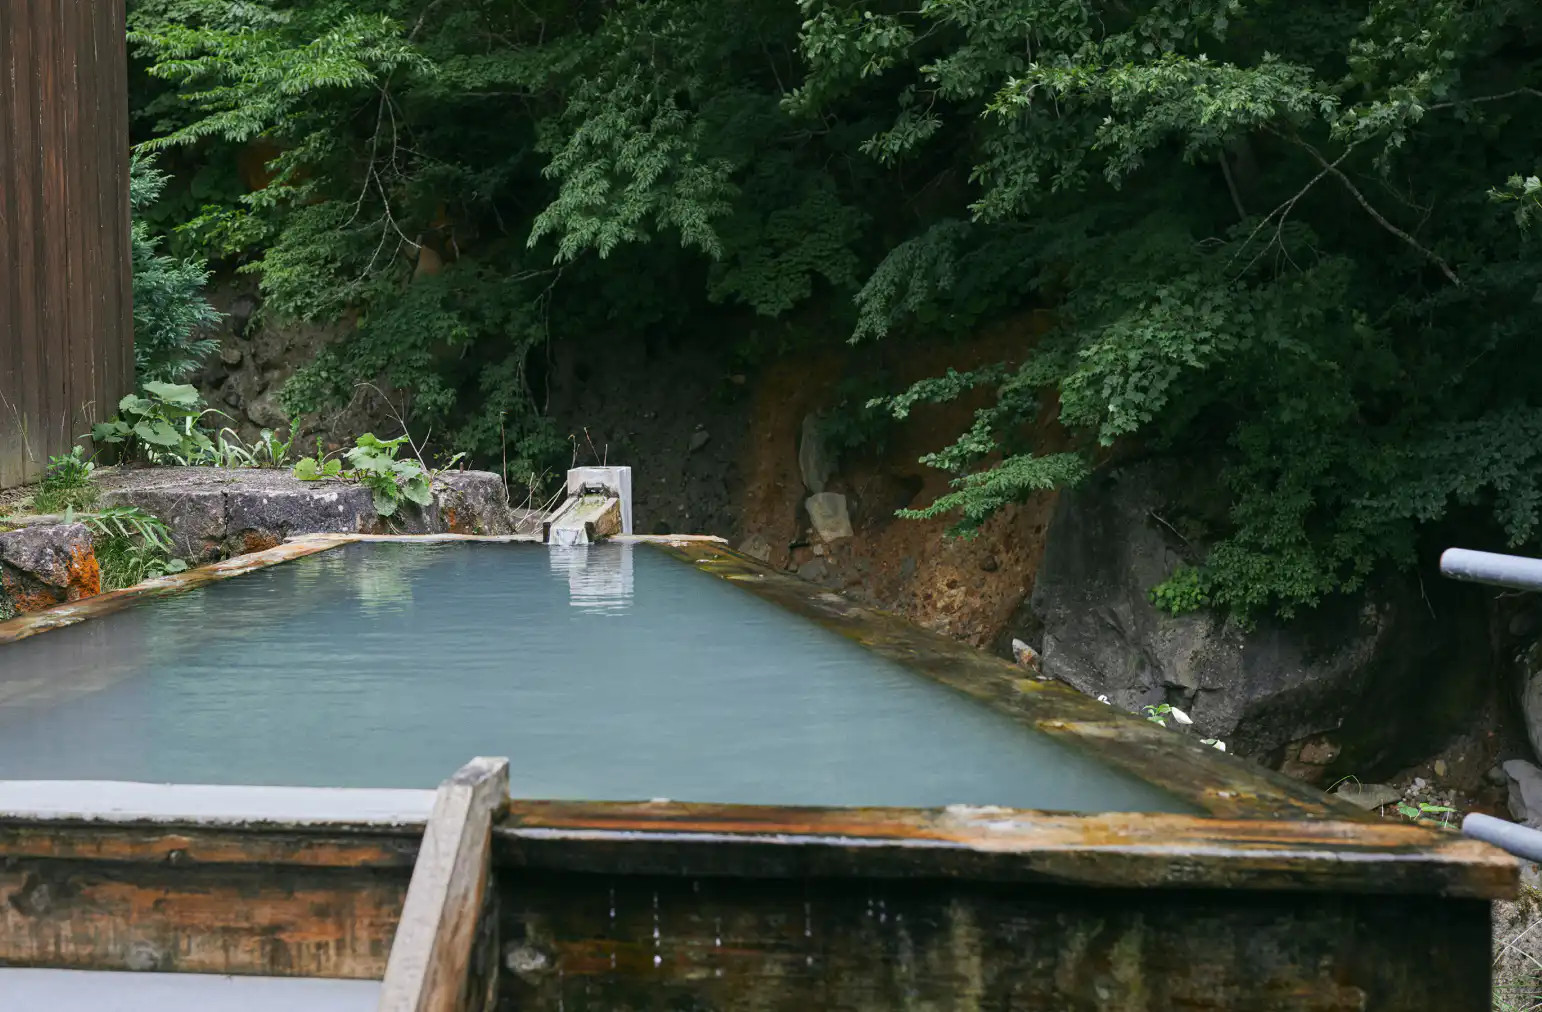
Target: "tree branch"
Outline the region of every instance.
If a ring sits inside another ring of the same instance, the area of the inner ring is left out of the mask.
[[[1542,91],[1529,87],[1519,87],[1508,92],[1469,99],[1457,100],[1435,104],[1424,107],[1426,111],[1432,111],[1462,106],[1503,100],[1521,95],[1530,95],[1534,97],[1542,98]]]
[[[1335,175],[1367,213],[1384,229],[1420,253],[1437,266],[1450,282],[1459,287],[1463,283],[1447,262],[1433,251],[1419,243],[1413,236],[1393,224],[1374,207],[1344,172],[1338,168],[1338,162],[1343,161],[1343,157],[1330,164],[1317,149],[1310,144],[1296,137],[1289,137],[1291,141],[1306,150],[1322,168],[1324,172]]]

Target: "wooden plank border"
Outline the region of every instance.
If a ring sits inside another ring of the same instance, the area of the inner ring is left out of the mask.
[[[1071,814],[957,806],[945,809],[835,809],[687,804],[674,802],[618,803],[515,800],[495,834],[499,868],[603,874],[776,879],[941,879],[1108,888],[1212,889],[1369,894],[1417,894],[1486,899],[1514,898],[1520,862],[1495,849],[1457,834],[1394,822],[1228,820],[1167,814]]]
[[[385,972],[380,1004],[380,1012],[467,1012],[489,1008],[492,980],[472,985],[473,951],[488,913],[492,820],[508,803],[508,759],[477,758],[441,786],[423,840]]]

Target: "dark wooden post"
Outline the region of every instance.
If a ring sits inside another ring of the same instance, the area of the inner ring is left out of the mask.
[[[0,489],[20,484],[42,475],[49,454],[66,452],[94,421],[109,417],[133,381],[125,0],[0,0]]]

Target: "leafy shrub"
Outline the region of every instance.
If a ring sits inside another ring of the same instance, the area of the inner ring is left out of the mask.
[[[235,431],[227,427],[215,434],[210,449],[190,460],[194,464],[208,464],[216,467],[235,468],[271,468],[287,466],[296,436],[292,428],[289,440],[281,440],[272,429],[264,428],[252,444],[246,444]]]
[[[149,579],[184,571],[188,568],[186,561],[176,557],[170,530],[162,520],[135,507],[111,507],[73,517],[92,529],[95,552],[101,571],[103,590],[123,589]]]
[[[217,342],[204,334],[208,328],[219,321],[220,315],[201,295],[209,277],[204,262],[192,259],[179,259],[158,253],[160,241],[154,237],[142,215],[161,195],[169,178],[144,158],[135,157],[130,164],[130,199],[135,215],[131,235],[136,368],[140,381],[174,382],[188,375],[217,348]]]
[[[424,507],[432,504],[432,493],[429,478],[421,464],[416,459],[397,459],[398,451],[409,439],[405,436],[383,441],[368,433],[357,438],[356,446],[344,453],[357,479],[372,491],[376,512],[383,517],[395,515],[403,499]]]
[[[1421,534],[1456,514],[1519,546],[1542,533],[1542,364],[1530,347],[1542,319],[1535,238],[1514,228],[1537,212],[1542,109],[1533,85],[1542,7],[1526,0],[1245,3],[1241,0],[1014,3],[992,0],[884,4],[837,0],[669,0],[606,4],[280,0],[140,0],[131,7],[132,43],[149,71],[138,117],[200,170],[230,162],[254,138],[275,146],[267,184],[247,194],[215,185],[193,231],[217,254],[259,276],[272,314],[353,324],[282,392],[291,414],[347,400],[361,381],[412,389],[411,423],[432,425],[483,455],[559,453],[528,368],[552,342],[586,332],[639,341],[667,332],[723,337],[722,302],[826,333],[935,343],[1026,307],[1053,309],[1055,329],[1004,351],[1002,364],[919,384],[888,404],[898,418],[913,404],[983,390],[995,396],[951,446],[926,458],[953,479],[949,493],[909,516],[951,516],[965,535],[1031,493],[1069,486],[1130,449],[1203,460],[1220,479],[1230,510],[1193,579],[1158,592],[1164,607],[1290,612],[1361,587],[1379,568],[1414,566]],[[1062,423],[1051,439],[1033,424],[1047,408]],[[513,459],[513,473],[540,472],[549,461]],[[1488,194],[1512,173],[1504,207]]]
[[[119,416],[93,427],[92,438],[100,445],[117,447],[120,461],[142,459],[153,462],[191,463],[212,458],[215,443],[195,424],[207,413],[200,394],[195,387],[151,381],[144,384],[144,396],[129,394],[119,402]]]
[[[294,470],[295,477],[305,481],[316,481],[328,478],[347,478],[359,481],[371,490],[375,509],[380,517],[390,517],[396,514],[403,500],[425,507],[432,504],[431,477],[417,459],[397,459],[401,448],[411,442],[406,435],[390,440],[380,440],[370,432],[357,437],[356,445],[343,454],[352,468],[345,471],[340,461],[308,457],[300,459]]]
[[[97,492],[90,479],[96,465],[85,457],[83,448],[76,445],[69,454],[51,456],[38,492],[33,495],[33,508],[40,513],[56,513],[71,509],[81,510],[96,502]]]

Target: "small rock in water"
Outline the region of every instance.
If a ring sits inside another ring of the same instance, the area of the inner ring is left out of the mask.
[[[697,452],[707,445],[711,438],[709,433],[704,430],[698,430],[692,434],[687,452]]]
[[[1412,786],[1415,791],[1423,790],[1427,785],[1427,781],[1417,776],[1414,780]]]
[[[1036,672],[1040,671],[1040,655],[1032,647],[1020,640],[1014,639],[1011,644],[1015,661],[1031,671]]]
[[[1334,792],[1339,798],[1365,810],[1372,810],[1388,804],[1393,804],[1401,800],[1402,794],[1393,786],[1381,784],[1365,784],[1346,782]]]
[[[1438,777],[1445,777],[1448,772],[1448,765],[1443,759],[1439,759],[1434,762],[1433,766],[1434,774]]]
[[[1486,780],[1490,783],[1496,786],[1505,786],[1509,780],[1501,766],[1494,766],[1487,771],[1484,775]]]

